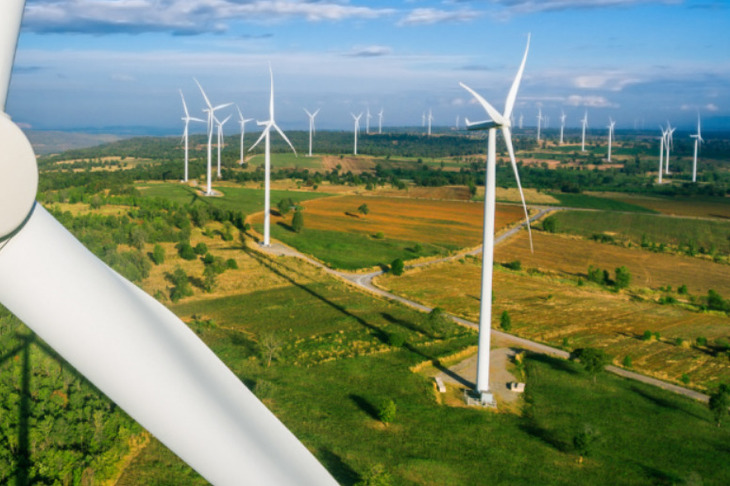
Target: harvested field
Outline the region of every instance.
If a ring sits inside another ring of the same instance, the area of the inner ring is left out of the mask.
[[[633,194],[613,193],[596,193],[596,195],[612,199],[642,206],[659,212],[663,214],[681,216],[709,218],[730,219],[730,198],[726,197],[686,197],[676,196],[671,198],[653,197]]]
[[[706,337],[710,343],[730,336],[730,318],[723,314],[694,312],[675,306],[661,306],[652,303],[635,301],[625,294],[615,294],[587,286],[581,287],[554,277],[534,276],[498,269],[494,274],[494,306],[491,325],[498,326],[500,314],[506,309],[512,318],[512,334],[561,347],[566,339],[570,349],[591,346],[600,347],[613,356],[616,364],[620,364],[626,355],[630,356],[635,370],[666,380],[679,381],[684,373],[690,377],[692,385],[702,388],[730,380],[730,363],[725,355],[707,347],[683,346],[675,344],[678,337],[693,344],[698,336]],[[481,267],[478,259],[468,258],[462,262],[449,262],[409,271],[401,277],[384,276],[377,279],[377,284],[396,293],[433,307],[437,306],[473,321],[478,321]],[[661,340],[644,341],[639,338],[647,330],[661,333]]]
[[[448,186],[434,187],[410,186],[403,190],[399,190],[389,186],[385,187],[376,187],[374,191],[370,191],[363,193],[369,195],[371,194],[383,197],[404,197],[418,199],[450,200],[467,201],[471,200],[471,195],[467,186]]]
[[[341,156],[324,155],[321,157],[322,161],[322,167],[328,172],[340,166],[340,173],[345,174],[349,172],[357,174],[367,171],[371,171],[375,169],[376,163],[373,158],[366,156]]]
[[[655,289],[669,285],[675,288],[686,284],[690,294],[705,295],[709,289],[714,289],[722,295],[730,295],[730,269],[728,265],[680,255],[656,253],[636,248],[628,248],[562,235],[557,235],[540,232],[533,232],[534,253],[530,253],[529,242],[525,233],[521,232],[504,244],[497,246],[495,253],[495,261],[500,262],[520,260],[524,268],[537,268],[544,271],[561,273],[584,277],[590,264],[607,270],[612,274],[615,268],[624,265],[632,275],[631,286]]]

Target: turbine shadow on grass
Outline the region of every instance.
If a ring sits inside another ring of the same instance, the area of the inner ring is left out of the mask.
[[[335,453],[327,447],[319,450],[317,457],[325,466],[328,471],[332,474],[339,484],[346,486],[358,483],[361,479],[360,475],[342,460],[341,456]]]
[[[656,395],[650,391],[645,390],[638,386],[632,385],[630,390],[645,399],[654,405],[664,408],[684,413],[702,421],[713,421],[707,416],[702,416],[695,413],[682,406],[682,404],[665,399]]]
[[[572,366],[570,362],[563,359],[537,353],[533,353],[528,351],[530,359],[536,361],[546,364],[552,367],[554,370],[564,372],[575,375],[579,374],[579,371],[576,370],[574,366]]]

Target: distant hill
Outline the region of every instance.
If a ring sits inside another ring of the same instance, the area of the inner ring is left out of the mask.
[[[68,150],[98,146],[105,143],[114,142],[124,138],[117,135],[80,133],[56,131],[24,130],[24,132],[30,141],[37,155],[45,155],[64,152]]]

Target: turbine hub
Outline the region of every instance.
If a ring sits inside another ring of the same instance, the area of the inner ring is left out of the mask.
[[[2,186],[0,193],[0,240],[4,239],[18,229],[27,218],[35,202],[38,184],[38,174],[36,158],[31,145],[25,135],[16,124],[12,122],[8,116],[0,113],[0,182]]]

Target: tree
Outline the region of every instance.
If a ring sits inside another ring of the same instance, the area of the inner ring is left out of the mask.
[[[396,258],[396,259],[392,261],[391,266],[390,264],[392,274],[398,276],[402,275],[402,274],[404,270],[404,263],[402,259],[400,258]]]
[[[217,272],[213,265],[206,265],[203,274],[203,280],[204,290],[209,293],[213,291],[217,285]]]
[[[720,427],[723,417],[728,414],[728,407],[730,407],[730,386],[723,384],[709,397],[709,407],[714,416],[717,426]]]
[[[362,480],[355,484],[357,486],[392,486],[392,476],[387,472],[382,464],[375,464],[366,474],[362,476]]]
[[[194,248],[194,252],[198,255],[204,255],[208,252],[208,248],[206,244],[203,242],[199,242]]]
[[[623,289],[628,287],[631,280],[631,276],[628,270],[625,266],[621,266],[615,269],[615,287],[619,289]]]
[[[369,213],[369,209],[367,205],[368,204],[363,204],[358,207],[358,212],[359,212],[364,215],[366,215]]]
[[[276,332],[268,330],[270,331],[264,331],[259,337],[259,346],[262,357],[266,362],[266,366],[270,367],[272,361],[279,356],[280,350],[283,343],[282,340]]]
[[[173,286],[170,293],[170,297],[173,302],[176,302],[182,298],[193,294],[192,288],[189,282],[188,277],[184,270],[178,266],[174,271],[172,275],[168,276]]]
[[[508,312],[506,310],[502,312],[500,319],[500,327],[505,331],[509,331],[511,328],[511,318]]]
[[[580,361],[585,370],[592,376],[595,384],[597,375],[604,370],[605,366],[610,362],[610,358],[603,350],[596,348],[581,348],[583,349],[576,350],[574,354]]]
[[[383,401],[380,405],[377,410],[379,419],[386,425],[390,423],[395,419],[397,407],[393,400],[388,399]]]
[[[189,242],[181,242],[176,245],[180,257],[186,260],[193,260],[196,258],[196,254]]]
[[[164,248],[160,245],[156,244],[153,249],[153,251],[151,257],[154,263],[157,265],[164,263],[165,256],[165,252]]]
[[[281,215],[287,214],[294,206],[295,208],[295,204],[291,198],[287,198],[280,200],[277,205],[277,207]]]
[[[296,210],[292,218],[292,222],[291,225],[294,232],[299,233],[302,231],[304,224],[302,211]]]
[[[555,233],[557,230],[557,221],[555,217],[553,216],[549,216],[543,220],[542,225],[543,230],[550,233]]]

